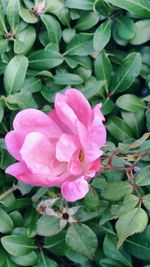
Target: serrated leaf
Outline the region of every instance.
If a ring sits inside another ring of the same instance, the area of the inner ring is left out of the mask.
[[[145,186],[150,185],[150,166],[146,166],[144,169],[143,167],[139,173],[138,171],[138,174],[136,178],[136,184],[139,186]]]
[[[116,223],[115,227],[116,229],[119,240],[117,246],[119,249],[120,247],[126,239],[128,237],[136,233],[139,233],[145,230],[146,227],[148,222],[148,217],[145,211],[141,208],[136,208],[120,216]]]
[[[135,258],[140,259],[144,261],[150,261],[150,225],[148,225],[146,229],[143,233],[137,234],[132,237],[129,238],[126,243],[127,248],[130,252]],[[146,267],[150,266],[148,265],[144,266]]]
[[[106,185],[103,191],[103,197],[108,200],[113,201],[117,201],[121,199],[126,195],[132,193],[133,187],[128,183],[123,181],[120,181],[116,182],[111,182]]]
[[[94,34],[93,40],[93,44],[94,50],[98,52],[102,51],[105,46],[106,46],[110,39],[111,35],[111,25],[110,21],[105,21],[107,22],[103,22],[97,29]]]
[[[97,247],[97,239],[95,233],[87,226],[83,224],[77,224],[70,226],[67,231],[66,242],[70,248],[88,258],[91,259],[93,258]]]

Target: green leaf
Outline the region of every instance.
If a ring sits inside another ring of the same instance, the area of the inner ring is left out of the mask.
[[[79,0],[67,0],[65,4],[68,8],[72,8],[84,10],[92,10],[93,8],[93,6],[94,0],[81,0],[83,1]]]
[[[20,10],[19,14],[22,19],[26,22],[32,24],[39,22],[38,21],[38,17],[33,14],[33,12],[32,12],[28,9],[21,7]]]
[[[11,256],[10,258],[12,261],[20,266],[28,266],[36,264],[38,258],[37,254],[33,251],[25,255],[17,256]]]
[[[47,238],[46,237],[44,241],[44,245],[43,247],[47,249],[53,253],[60,256],[63,255],[65,255],[68,250],[68,247],[65,240],[66,235],[66,231],[61,231],[61,232],[54,236],[52,236]]]
[[[135,137],[138,138],[140,137],[143,131],[143,127],[142,129],[141,125],[144,125],[145,121],[145,114],[144,110],[141,111],[132,113],[134,112],[128,112],[122,111],[121,113],[122,117],[124,120],[128,125],[134,134]]]
[[[133,138],[133,134],[131,130],[124,120],[123,120],[116,116],[111,116],[113,117],[109,118],[106,124],[106,126],[111,135],[117,140],[122,142],[123,141],[127,139]]]
[[[134,52],[129,54],[128,55],[123,61],[120,67],[117,72],[114,76],[114,79],[112,80],[112,84],[111,91],[113,95],[116,92],[120,92],[124,91],[129,88],[137,76],[139,75],[141,68],[142,61],[141,56],[139,53]]]
[[[66,242],[70,248],[88,258],[91,259],[93,258],[97,247],[97,239],[95,233],[87,226],[83,224],[77,224],[70,226],[67,231]]]
[[[11,29],[12,33],[15,33],[15,30],[17,23],[18,25],[19,19],[20,4],[19,0],[9,0],[6,12],[7,20]]]
[[[42,21],[45,25],[47,30],[49,42],[52,42],[58,44],[62,35],[62,31],[60,25],[58,21],[58,20],[54,17],[50,15],[44,14],[40,16]]]
[[[109,112],[110,114],[113,109],[115,105],[113,101],[112,102],[111,98],[107,97],[106,99],[101,101],[102,105],[102,113],[105,115],[109,114]],[[105,87],[106,89],[106,86]]]
[[[144,169],[143,167],[139,173],[138,171],[138,174],[136,178],[136,184],[139,186],[145,186],[150,185],[150,166],[146,166]]]
[[[93,40],[93,44],[94,50],[99,52],[102,51],[105,46],[106,46],[110,39],[111,35],[111,25],[110,21],[105,21],[107,22],[103,22],[97,29],[94,34]]]
[[[87,33],[78,33],[80,34],[76,34],[67,46],[66,53],[65,51],[64,55],[73,55],[82,56],[86,56],[93,52],[93,48],[92,35]]]
[[[132,237],[128,239],[128,242],[126,242],[127,247],[131,254],[132,255],[138,259],[140,259],[146,261],[150,261],[150,225],[148,225],[146,229],[143,233],[137,234]]]
[[[10,95],[5,98],[4,97],[5,102],[9,109],[14,110],[18,110],[18,108],[21,109],[32,108],[36,108],[38,107],[37,104],[34,99],[31,93],[32,92],[24,91],[19,93],[18,93],[11,95]]]
[[[120,16],[115,19],[115,25],[114,25],[116,33],[120,38],[126,40],[131,40],[129,39],[133,38],[135,32],[135,28],[134,23],[132,19],[126,16]]]
[[[63,59],[61,55],[56,51],[51,51],[48,49],[46,50],[37,50],[30,55],[29,58],[29,64],[31,68],[39,70],[48,70],[55,67],[59,65],[63,62]]]
[[[121,108],[127,111],[134,112],[138,112],[145,109],[146,108],[144,104],[141,100],[140,98],[135,95],[131,94],[125,94],[121,96],[117,99],[116,104]]]
[[[121,199],[126,195],[132,193],[133,187],[132,189],[132,185],[131,185],[127,182],[121,181],[117,181],[119,182],[109,182],[105,187],[103,191],[103,197],[108,200],[113,201],[117,201]]]
[[[27,236],[15,235],[11,235],[9,236],[5,236],[1,238],[1,241],[3,246],[8,253],[14,256],[20,256],[25,255],[32,252],[33,249],[36,249],[36,247],[33,240],[26,237]]]
[[[63,229],[63,225],[62,228],[60,224],[60,219],[58,217],[43,215],[45,216],[40,217],[40,218],[37,223],[37,233],[42,236],[52,236],[57,234]]]
[[[92,79],[93,77],[84,85],[86,86],[82,86],[82,88],[80,90],[85,96],[87,99],[91,99],[91,98],[96,96],[101,95],[101,91],[103,88],[105,84],[105,81],[98,81],[94,79]]]
[[[27,27],[22,31],[16,34],[16,38],[14,42],[14,51],[16,54],[20,54],[25,55],[29,52],[33,45],[35,41],[36,37],[36,33],[34,27],[30,26]]]
[[[42,249],[41,251],[41,255],[40,255],[38,264],[37,264],[33,267],[58,267],[57,263],[49,258],[43,254]]]
[[[81,84],[83,83],[83,79],[79,75],[70,73],[59,73],[55,75],[54,78],[56,84],[61,85],[76,85]]]
[[[7,93],[9,94],[17,92],[21,89],[24,83],[25,78],[28,65],[28,60],[26,57],[21,55],[16,55],[18,56],[13,57],[9,63],[8,64],[5,70],[4,77],[4,86]]]
[[[94,67],[96,78],[99,80],[104,80],[106,81],[106,85],[105,86],[107,91],[108,89],[108,85],[109,85],[112,73],[112,66],[110,61],[106,53],[102,51],[102,52],[99,53],[97,58],[96,59],[94,63]]]
[[[117,246],[119,248],[125,240],[128,237],[136,233],[139,233],[145,230],[146,227],[148,222],[148,217],[145,211],[141,208],[134,208],[134,209],[120,216],[116,223],[116,229],[119,240]]]
[[[102,258],[104,259],[100,260],[100,266],[105,267],[123,267],[122,263],[119,262],[115,260],[107,258]]]
[[[94,193],[93,190],[89,190],[89,191],[83,200],[83,203],[87,210],[91,210],[95,211],[100,205],[100,200],[98,195],[95,191]]]
[[[64,28],[63,34],[63,38],[66,43],[69,43],[75,35],[75,29],[67,28],[65,30]]]
[[[145,194],[147,195],[143,196],[143,203],[146,209],[148,209],[149,212],[150,210],[150,194]]]
[[[78,21],[75,27],[78,30],[82,31],[87,30],[93,27],[99,20],[99,15],[93,12],[87,12],[89,13],[84,13],[86,14],[82,16]]]
[[[135,45],[139,45],[144,43],[150,40],[150,18],[148,21],[148,19],[146,20],[141,20],[136,22],[135,25],[135,33],[133,37],[130,41],[131,44]]]
[[[129,11],[134,14],[138,16],[145,17],[145,18],[149,18],[150,16],[150,4],[149,0],[120,0],[122,1],[118,0],[105,0],[106,4],[107,2],[112,4]]]
[[[149,133],[150,131],[150,110],[147,110],[146,113],[146,119],[147,129]]]
[[[0,232],[2,233],[6,233],[11,232],[14,226],[13,222],[11,218],[6,212],[7,211],[3,210],[0,206]]]
[[[130,194],[129,195],[125,195],[125,196],[122,203],[118,204],[112,206],[111,210],[111,214],[116,217],[118,217],[122,215],[131,210],[137,206],[139,202],[139,198],[137,196]]]
[[[103,244],[104,253],[107,258],[111,258],[113,260],[119,261],[121,263],[126,266],[131,266],[129,267],[133,266],[131,264],[131,259],[129,255],[123,246],[119,249],[121,250],[117,250],[116,246],[117,244],[117,238],[115,236],[109,235],[107,234],[105,237]]]

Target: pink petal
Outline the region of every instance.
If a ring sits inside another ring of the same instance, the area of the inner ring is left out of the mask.
[[[36,9],[36,13],[39,14],[42,12],[45,7],[46,3],[45,4],[45,0],[44,0],[40,3],[39,3],[38,7]]]
[[[74,154],[72,157],[71,161],[69,163],[67,168],[70,173],[75,176],[81,176],[83,172],[83,168],[81,163],[79,159],[79,157],[80,149],[78,149]]]
[[[103,121],[105,121],[105,118],[102,113],[100,109],[102,106],[101,104],[97,104],[94,108],[92,112],[93,119],[93,123],[96,125]]]
[[[63,123],[63,120],[60,120],[57,114],[55,109],[51,111],[48,113],[48,115],[50,118],[52,120],[58,125],[62,132],[64,132],[68,134],[72,134],[71,128],[70,130],[69,127]]]
[[[22,161],[21,154],[20,155],[20,150],[24,141],[25,136],[23,132],[18,130],[17,131],[13,130],[6,134],[5,139],[5,141],[6,147],[10,154],[16,159],[20,161]]]
[[[94,161],[89,167],[89,169],[87,173],[86,172],[87,178],[88,179],[90,179],[95,176],[95,174],[99,171],[100,171],[101,166],[100,163],[100,159],[98,159]]]
[[[91,115],[91,111],[92,113],[91,107],[89,103],[82,93],[75,89],[71,88],[67,90],[66,90],[65,94],[67,97],[67,104],[69,105],[76,115],[78,119],[82,123],[87,127],[90,121]]]
[[[64,181],[68,179],[72,179],[72,177],[70,177],[70,174],[66,172],[60,176],[56,177],[51,175],[43,175],[33,174],[24,163],[22,163],[18,162],[9,166],[5,171],[8,174],[16,177],[17,179],[26,184],[37,186],[42,186],[46,187],[53,186],[60,186]]]
[[[23,145],[20,151],[22,158],[25,162],[30,170],[32,170],[33,173],[42,174],[46,174],[50,173],[50,167],[49,169],[50,162],[52,157],[54,157],[55,149],[54,147],[44,135],[40,133],[36,132],[31,132],[33,133],[29,133],[26,137]]]
[[[73,202],[80,199],[84,198],[88,191],[89,191],[89,187],[87,181],[82,177],[79,178],[73,181],[67,181],[62,184],[61,189],[62,197],[63,195],[64,199],[70,202]]]
[[[57,93],[55,99],[55,108],[57,115],[62,122],[74,133],[76,132],[76,125],[77,117],[74,112],[69,106],[67,103],[67,98],[66,96],[59,93]]]
[[[71,160],[72,156],[74,153],[78,148],[80,144],[79,143],[76,137],[72,135],[69,135],[64,133],[64,134],[61,135],[59,140],[56,145],[56,158],[60,161],[69,162]]]
[[[61,131],[54,121],[51,120],[47,115],[40,111],[35,109],[27,109],[18,113],[15,118],[13,123],[14,127],[14,129],[18,130],[23,131],[24,134],[27,134],[34,131],[34,132],[38,132],[42,133],[48,137],[52,139],[58,137],[61,133]]]

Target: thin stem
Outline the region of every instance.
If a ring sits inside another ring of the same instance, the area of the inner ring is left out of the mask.
[[[1,194],[0,197],[0,202],[11,193],[17,189],[19,187],[15,185],[14,185],[6,191]]]

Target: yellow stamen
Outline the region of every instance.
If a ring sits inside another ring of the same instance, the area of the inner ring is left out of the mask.
[[[83,150],[80,150],[79,157],[80,162],[83,162],[85,157],[84,152]]]

